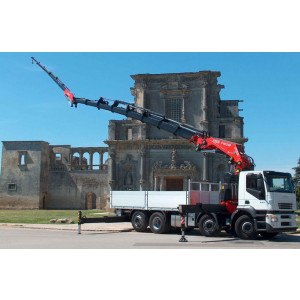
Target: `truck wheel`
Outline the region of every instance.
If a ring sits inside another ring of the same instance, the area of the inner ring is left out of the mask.
[[[270,239],[274,237],[279,233],[277,232],[260,232],[260,235],[265,238]]]
[[[219,234],[220,230],[219,224],[218,223],[213,216],[209,215],[210,214],[206,214],[201,217],[199,222],[198,225],[200,231],[202,235],[209,237],[215,236]]]
[[[237,220],[235,224],[235,231],[238,237],[242,239],[254,239],[256,238],[258,234],[255,229],[254,222],[252,218],[246,215],[241,215]]]
[[[149,223],[151,231],[154,233],[159,234],[165,233],[167,231],[168,227],[168,225],[163,214],[159,212],[156,212],[151,215]]]
[[[147,215],[144,212],[140,211],[136,211],[133,215],[131,219],[132,227],[133,225],[134,230],[138,232],[142,232],[146,231],[147,227],[148,227],[149,219]]]

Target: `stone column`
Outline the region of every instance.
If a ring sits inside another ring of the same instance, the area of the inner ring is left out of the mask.
[[[183,95],[182,100],[182,123],[186,123],[185,116],[185,95]]]
[[[163,191],[163,178],[165,177],[161,176],[160,177],[160,191]]]
[[[100,170],[103,169],[103,151],[102,151],[98,154],[100,155],[100,159],[99,164],[100,164],[99,168]]]
[[[145,187],[144,184],[145,186],[145,157],[146,153],[145,151],[145,147],[143,144],[140,151],[140,190],[143,191]]]
[[[158,179],[156,175],[154,175],[154,191],[157,191],[157,179]]]
[[[135,84],[135,88],[133,88],[131,89],[131,93],[134,97],[135,95],[135,104],[140,107],[145,107],[145,90],[147,86],[145,82],[136,82]]]
[[[208,131],[208,108],[207,101],[206,90],[208,83],[207,81],[203,81],[202,92],[202,104],[201,108],[202,110],[202,121],[200,122],[201,128],[202,130],[207,131]]]
[[[80,151],[79,154],[80,154],[79,163],[79,168],[82,169],[83,155],[83,151]]]
[[[116,171],[116,167],[115,154],[115,150],[112,146],[109,151],[110,159],[110,173],[111,177],[109,182],[111,190],[114,190],[116,188],[115,185],[116,177],[115,179]]]
[[[89,152],[90,158],[90,162],[89,166],[90,170],[93,170],[93,151],[91,151]]]

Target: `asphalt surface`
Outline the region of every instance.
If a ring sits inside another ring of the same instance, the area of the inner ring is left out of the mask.
[[[112,224],[83,224],[81,234],[77,234],[77,224],[54,226],[56,225],[35,226],[22,224],[0,224],[0,249],[300,249],[300,233],[294,234],[280,234],[271,240],[260,238],[256,240],[242,240],[224,233],[217,237],[205,237],[200,235],[198,230],[194,230],[188,235],[186,235],[188,242],[183,243],[179,241],[180,237],[180,233],[176,232],[160,235],[154,234],[149,231],[144,233],[140,233],[133,231],[130,223],[116,223]]]

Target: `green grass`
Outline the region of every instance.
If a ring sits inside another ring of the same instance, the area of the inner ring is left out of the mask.
[[[50,224],[50,219],[69,219],[76,223],[78,222],[77,218],[78,210],[0,210],[0,223],[17,223],[40,224]],[[103,210],[82,210],[82,215],[88,217],[102,217],[98,213],[106,212]],[[296,212],[299,216],[298,221],[298,226],[300,229],[300,209]]]
[[[69,219],[76,223],[78,222],[78,210],[0,210],[0,223],[17,223],[40,224],[50,224],[50,219]],[[102,216],[95,213],[106,212],[103,210],[82,210],[82,215],[88,217],[99,217]]]

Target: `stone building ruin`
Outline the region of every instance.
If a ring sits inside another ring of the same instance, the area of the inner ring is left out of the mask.
[[[224,173],[229,170],[226,157],[222,155],[195,152],[195,146],[188,141],[146,124],[129,118],[125,120],[110,120],[108,127],[108,138],[105,142],[108,147],[72,147],[68,145],[54,145],[41,141],[3,141],[2,168],[0,187],[0,208],[63,209],[107,209],[109,205],[109,190],[187,190],[187,180],[217,182],[223,179]],[[239,116],[238,100],[221,100],[219,93],[224,86],[219,84],[217,80],[221,72],[201,71],[199,72],[160,74],[140,74],[131,76],[135,83],[131,90],[136,106],[147,108],[179,122],[188,124],[201,130],[209,131],[212,136],[243,144],[248,140],[243,137],[243,117]]]

